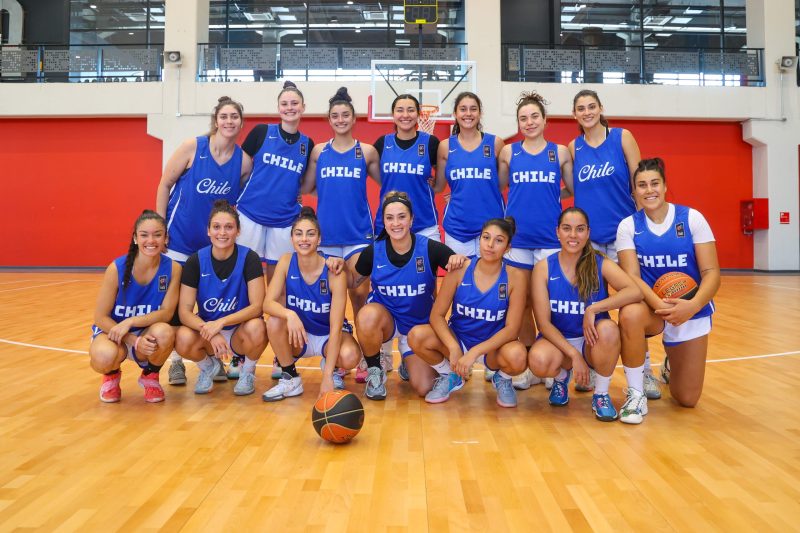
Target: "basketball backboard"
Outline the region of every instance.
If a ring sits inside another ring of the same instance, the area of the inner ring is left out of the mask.
[[[369,110],[369,119],[373,122],[391,122],[392,116],[391,104],[397,95],[410,94],[418,98],[423,107],[431,112],[431,117],[440,122],[453,123],[452,113],[456,97],[463,91],[476,92],[477,82],[476,64],[472,61],[402,60],[372,60],[371,65],[371,92]]]

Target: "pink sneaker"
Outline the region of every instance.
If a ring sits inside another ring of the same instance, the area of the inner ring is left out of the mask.
[[[356,379],[355,377],[357,383],[365,383],[368,375],[366,359],[362,358],[359,364],[356,369]]]
[[[144,388],[144,395],[146,403],[156,403],[163,402],[165,398],[164,392],[159,382],[159,373],[150,373],[148,374],[143,371],[138,380],[138,384]]]
[[[100,398],[102,402],[109,403],[116,403],[120,401],[121,397],[121,387],[120,389],[121,372],[109,375],[102,375],[102,382],[100,392]]]

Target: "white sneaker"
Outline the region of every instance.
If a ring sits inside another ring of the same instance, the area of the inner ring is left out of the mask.
[[[544,383],[546,390],[551,390],[553,386],[554,382],[554,378],[550,377],[546,377],[548,378],[544,378]]]
[[[644,393],[629,387],[626,392],[627,398],[625,402],[620,409],[619,418],[623,423],[632,424],[639,424],[643,421],[643,417],[648,414],[647,399]]]
[[[523,373],[513,377],[512,379],[513,387],[518,390],[526,390],[535,385],[543,383],[542,379],[534,375],[530,370],[531,369],[526,369]]]
[[[380,361],[382,369],[387,373],[394,371],[393,362],[393,353],[392,351],[393,343],[392,339],[381,346],[380,355]]]
[[[300,396],[303,392],[302,381],[300,377],[291,377],[288,373],[284,372],[277,384],[265,392],[262,396],[262,400],[269,402],[279,401],[289,397]]]

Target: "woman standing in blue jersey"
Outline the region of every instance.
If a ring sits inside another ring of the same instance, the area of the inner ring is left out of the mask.
[[[89,351],[91,368],[104,376],[100,391],[100,400],[109,403],[119,402],[121,397],[120,380],[121,376],[120,365],[128,357],[143,369],[137,382],[144,388],[145,402],[156,403],[164,400],[164,393],[159,383],[159,371],[173,347],[175,337],[173,329],[167,323],[173,315],[177,304],[181,266],[161,253],[167,242],[167,229],[165,219],[153,211],[145,210],[136,220],[128,253],[114,260],[107,268],[100,290],[95,311],[95,322],[92,328],[92,340]]]
[[[239,377],[234,389],[235,395],[248,395],[254,393],[255,365],[267,345],[267,338],[262,309],[265,291],[261,261],[256,253],[236,243],[240,225],[237,211],[226,200],[218,200],[212,209],[208,223],[208,234],[212,244],[190,256],[183,268],[178,310],[182,325],[177,332],[175,349],[182,356],[197,363],[200,372],[195,389],[195,394],[207,394],[213,389],[213,377],[219,373],[220,359],[237,355],[244,358]]]
[[[304,357],[322,356],[323,373],[320,395],[332,390],[344,388],[342,377],[334,371],[335,366],[347,370],[354,368],[361,358],[361,352],[350,331],[350,327],[345,318],[347,294],[347,275],[343,271],[336,274],[327,267],[325,259],[317,252],[321,237],[320,226],[311,207],[303,207],[300,215],[291,227],[294,252],[281,257],[264,301],[264,312],[271,316],[267,322],[268,334],[282,369],[282,375],[278,383],[263,394],[263,401],[277,401],[304,393],[302,382],[295,366],[297,360]]]
[[[211,130],[207,135],[185,140],[167,162],[157,190],[156,211],[168,221],[169,241],[167,255],[183,264],[189,256],[209,244],[205,223],[215,201],[223,198],[233,204],[239,196],[242,184],[253,168],[252,159],[235,143],[243,127],[243,112],[241,104],[225,96],[220,98],[212,113]],[[170,385],[181,385],[186,383],[185,368],[181,358],[173,352],[168,374]],[[223,370],[218,378],[223,381],[227,379]]]
[[[682,407],[694,407],[702,394],[709,335],[711,328],[711,316],[714,311],[713,298],[720,286],[720,273],[714,236],[705,218],[696,210],[666,201],[667,188],[664,163],[660,158],[641,160],[634,174],[634,195],[641,210],[620,222],[616,241],[621,266],[638,283],[648,307],[639,323],[639,330],[631,333],[632,343],[638,343],[640,352],[644,350],[645,337],[663,332],[663,342],[667,356],[661,374],[669,384],[671,395]],[[692,277],[699,285],[696,294],[689,299],[660,299],[652,290],[655,281],[666,272],[682,272]]]
[[[481,357],[484,365],[496,371],[491,380],[497,392],[497,404],[503,407],[513,407],[517,405],[516,393],[512,385],[512,377],[523,372],[526,367],[526,354],[524,345],[517,340],[524,310],[527,290],[527,278],[521,269],[508,268],[502,257],[508,250],[515,231],[513,218],[489,219],[481,229],[479,257],[470,260],[465,268],[450,271],[444,279],[430,315],[430,325],[419,326],[411,332],[409,343],[414,352],[440,374],[425,399],[430,403],[446,402],[452,392],[461,388],[474,363]],[[449,323],[445,317],[451,312]]]
[[[450,198],[444,214],[443,225],[445,232],[445,243],[457,253],[472,257],[479,255],[479,241],[483,224],[487,219],[504,217],[504,206],[501,192],[507,184],[499,180],[497,170],[497,157],[503,146],[503,141],[492,134],[484,133],[480,122],[482,109],[481,101],[475,93],[463,92],[456,97],[454,111],[456,122],[451,136],[439,144],[436,169],[436,190],[442,190],[446,182],[450,187]]]
[[[568,384],[574,372],[577,382],[588,384],[590,367],[596,371],[595,391],[592,400],[592,408],[598,420],[613,421],[618,416],[608,393],[611,377],[620,354],[621,340],[627,333],[631,324],[641,319],[641,293],[634,282],[615,263],[593,249],[590,243],[589,219],[583,209],[572,207],[564,210],[558,219],[556,231],[561,247],[559,252],[538,263],[533,271],[532,291],[536,321],[541,333],[528,354],[529,367],[535,375],[555,378],[550,394],[550,405],[563,406],[569,402]],[[621,409],[620,418],[625,423],[640,423],[647,412],[646,400],[642,391],[642,373],[631,367],[631,361],[642,358],[643,351],[630,352],[629,343],[622,343],[622,358],[629,387],[627,400]],[[619,308],[620,326],[611,320],[608,311]],[[611,285],[616,291],[614,295],[609,295],[607,285]]]
[[[407,340],[415,329],[427,326],[436,291],[436,276],[439,268],[453,270],[460,267],[467,257],[456,254],[442,243],[411,231],[415,216],[408,193],[390,190],[384,197],[381,211],[384,229],[376,242],[363,250],[355,266],[355,276],[351,283],[357,287],[369,278],[372,288],[366,304],[355,317],[358,338],[368,366],[365,394],[369,399],[382,400],[386,397],[386,373],[381,367],[379,351],[381,344],[397,338],[403,364],[400,369],[401,377],[408,380],[420,396],[426,395],[431,389],[437,374],[427,363],[415,355]]]
[[[414,208],[414,212],[412,231],[431,239],[441,241],[434,197],[435,192],[431,184],[432,170],[436,163],[439,141],[436,137],[418,129],[420,104],[416,98],[409,94],[400,94],[392,101],[392,114],[396,132],[382,136],[375,142],[374,146],[380,157],[380,175],[376,177],[380,185],[380,199],[381,203],[389,191],[405,192]],[[375,229],[377,234],[384,228],[380,212],[375,219]]]
[[[556,144],[545,139],[544,132],[547,124],[544,98],[536,92],[523,93],[517,103],[517,118],[519,130],[523,136],[522,140],[503,147],[498,158],[498,173],[501,181],[509,184],[508,203],[506,214],[514,218],[518,228],[506,257],[508,265],[526,270],[528,276],[537,263],[560,250],[560,244],[553,230],[561,213],[562,179],[568,193],[572,194],[572,158],[566,146]],[[532,301],[529,293],[519,339],[529,351],[536,337],[532,311]],[[528,371],[515,378],[514,383],[516,388],[525,389],[542,381]]]
[[[374,241],[372,218],[367,198],[366,181],[368,176],[378,177],[380,173],[378,153],[372,145],[360,143],[353,136],[353,130],[356,120],[355,111],[346,88],[342,86],[329,101],[328,119],[335,136],[329,142],[314,147],[307,172],[318,196],[318,217],[322,232],[322,241],[320,249],[325,255],[343,258],[351,272],[362,250]],[[369,285],[349,290],[354,315],[363,307],[369,290]]]
[[[278,97],[278,111],[281,119],[279,124],[259,124],[249,133],[243,145],[243,150],[253,158],[253,171],[238,200],[237,206],[242,224],[242,229],[238,242],[256,252],[267,264],[267,281],[270,281],[279,258],[284,254],[292,252],[291,225],[301,212],[298,197],[303,187],[303,180],[314,142],[298,130],[305,107],[303,95],[292,81],[286,81]]]

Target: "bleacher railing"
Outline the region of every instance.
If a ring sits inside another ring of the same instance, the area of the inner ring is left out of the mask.
[[[763,48],[722,49],[718,48],[681,48],[638,46],[611,47],[607,46],[576,46],[536,44],[502,44],[502,81],[553,83],[609,83],[714,86],[761,86],[765,85]]]
[[[133,44],[129,45],[0,45],[0,82],[26,82],[30,83],[49,82],[128,82],[161,81],[163,64],[163,45]]]

